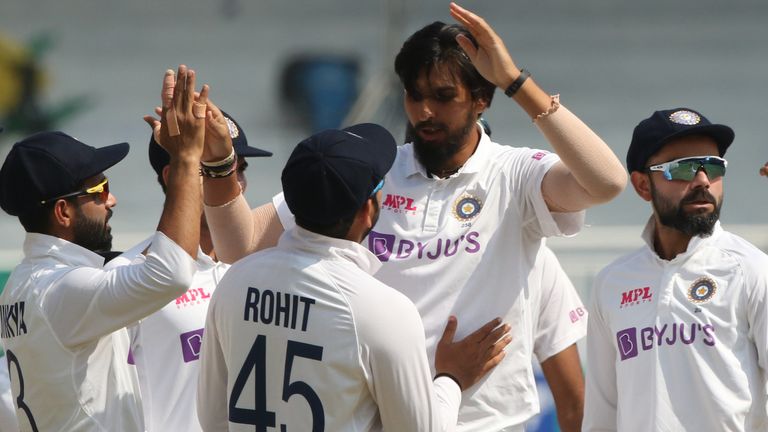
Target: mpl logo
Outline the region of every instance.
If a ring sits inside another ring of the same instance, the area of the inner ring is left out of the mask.
[[[586,315],[586,310],[582,307],[578,307],[575,309],[570,311],[569,314],[570,319],[571,323],[574,323],[580,320]]]
[[[414,204],[414,199],[408,197],[397,195],[391,194],[387,194],[382,204],[382,209],[388,210],[397,213],[406,213],[415,214],[417,208]]]
[[[650,287],[645,287],[632,289],[622,293],[621,298],[620,308],[632,306],[647,302],[651,302],[653,293],[650,291]]]
[[[211,294],[201,287],[202,288],[191,288],[184,294],[176,299],[175,303],[178,309],[179,308],[199,304],[211,298]]]

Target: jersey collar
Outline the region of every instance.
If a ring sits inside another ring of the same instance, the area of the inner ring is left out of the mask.
[[[692,237],[688,244],[686,251],[681,253],[671,260],[672,262],[689,256],[702,246],[707,244],[719,235],[723,230],[718,219],[713,229],[712,235],[706,237],[696,236]],[[660,259],[654,248],[654,242],[655,220],[653,216],[651,216],[646,224],[641,236],[645,243],[652,253],[655,256]]]
[[[288,230],[280,239],[280,244],[293,248],[297,248],[317,255],[322,258],[331,259],[340,259],[352,262],[362,270],[371,275],[375,274],[380,268],[382,264],[376,256],[360,244],[349,240],[333,238],[314,233],[296,225],[294,228]]]
[[[27,233],[25,237],[23,248],[25,257],[31,261],[42,260],[53,260],[69,266],[84,266],[100,268],[104,265],[104,258],[94,252],[66,240],[53,236],[37,233]]]

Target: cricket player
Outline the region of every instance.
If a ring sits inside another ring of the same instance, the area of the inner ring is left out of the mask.
[[[164,98],[162,132],[171,161],[165,205],[156,233],[142,265],[123,267],[109,271],[102,269],[103,259],[93,251],[111,249],[110,218],[117,201],[103,172],[124,158],[129,150],[126,142],[96,149],[60,132],[44,132],[33,135],[15,144],[0,169],[0,206],[6,213],[18,217],[26,232],[23,261],[14,269],[0,298],[0,334],[9,365],[13,398],[21,431],[143,431],[144,425],[136,372],[126,364],[129,342],[126,326],[154,312],[186,291],[192,280],[199,240],[200,190],[198,173],[205,131],[205,105],[209,88],[203,86],[198,104],[194,103],[195,73],[181,65],[177,75],[167,73],[165,81],[178,79],[180,85]]]
[[[501,39],[481,17],[452,3],[450,13],[460,26],[436,22],[417,31],[404,44],[395,60],[395,68],[404,86],[404,107],[414,134],[414,142],[399,147],[392,170],[386,176],[379,222],[364,242],[383,264],[375,278],[407,295],[417,306],[424,322],[429,358],[433,360],[443,325],[449,315],[456,315],[461,324],[456,334],[465,335],[494,315],[511,324],[514,337],[508,353],[515,353],[474,387],[466,389],[459,416],[459,431],[522,431],[526,421],[540,411],[531,362],[536,328],[531,311],[538,308],[529,292],[541,288],[528,282],[544,237],[576,234],[583,225],[584,209],[611,200],[624,189],[627,175],[615,154],[591,129],[559,102],[559,97],[549,95],[513,61]],[[221,258],[228,262],[246,254],[263,232],[285,226],[291,217],[277,198],[272,203],[280,217],[271,216],[269,203],[251,212],[232,181],[204,181],[207,217]],[[525,143],[510,141],[514,147],[493,142],[475,123],[489,106],[497,86],[527,113],[556,153],[524,147]],[[585,335],[583,319],[572,323],[566,314],[559,318],[569,336],[548,369],[559,384],[552,388],[566,390],[555,396],[559,412],[569,412],[566,430],[580,430],[583,399],[583,379],[575,342]]]
[[[626,159],[635,193],[651,204],[652,213],[641,236],[646,245],[608,265],[596,278],[589,323],[586,401],[584,431],[768,431],[766,408],[766,375],[768,360],[768,256],[747,241],[723,229],[719,221],[727,163],[723,157],[735,137],[731,127],[711,123],[702,113],[688,108],[658,110],[635,127]]]
[[[360,242],[377,222],[384,177],[395,159],[395,140],[383,127],[372,124],[360,124],[341,130],[325,130],[299,143],[289,158],[281,177],[286,201],[296,219],[296,227],[282,234],[278,246],[249,256],[234,264],[220,282],[211,300],[204,338],[197,411],[204,431],[270,429],[314,431],[433,431],[454,429],[462,389],[468,388],[503,359],[509,327],[495,319],[462,341],[452,343],[457,321],[451,319],[439,343],[434,383],[427,360],[423,327],[416,308],[406,297],[372,277],[382,264]]]
[[[196,263],[197,269],[189,290],[153,314],[142,319],[128,329],[131,339],[129,363],[136,365],[141,392],[146,427],[148,431],[181,431],[192,432],[201,430],[196,411],[196,402],[200,348],[209,301],[219,281],[230,266],[216,259],[207,225],[203,216],[200,223],[200,243]],[[235,169],[230,175],[236,176],[244,190],[246,186],[245,170],[248,164],[245,157],[258,157],[271,156],[270,152],[249,146],[244,132],[233,118],[220,110],[208,99],[208,109],[213,111],[211,122],[207,125],[209,140],[218,135],[231,139],[237,158]],[[170,156],[155,140],[153,132],[149,144],[149,160],[163,191],[167,190],[167,181],[170,168]],[[110,268],[145,261],[145,257],[142,253],[152,242],[151,236],[111,261],[105,268]]]

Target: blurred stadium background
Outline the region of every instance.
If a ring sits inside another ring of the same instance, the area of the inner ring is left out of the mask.
[[[213,99],[240,122],[251,144],[274,152],[274,158],[251,160],[247,197],[252,205],[265,202],[279,190],[279,173],[295,143],[315,129],[362,121],[382,122],[397,136],[403,136],[405,119],[400,106],[401,91],[392,70],[394,55],[407,35],[433,20],[451,21],[446,0],[324,0],[315,2],[266,0],[106,1],[3,0],[0,6],[0,122],[7,130],[0,137],[0,158],[4,158],[13,142],[38,129],[60,129],[96,146],[126,141],[133,147],[126,161],[107,172],[119,202],[111,222],[117,250],[127,248],[154,229],[163,199],[145,155],[149,131],[141,119],[157,104],[162,71],[184,62],[197,70],[201,81],[211,85]],[[656,109],[687,106],[700,110],[712,120],[733,126],[737,139],[729,152],[723,225],[768,250],[768,181],[756,174],[766,159],[768,44],[768,3],[760,0],[725,2],[710,0],[648,0],[641,2],[593,0],[549,0],[529,1],[467,0],[461,4],[484,16],[499,33],[519,66],[526,67],[546,90],[563,95],[560,100],[598,132],[623,160],[634,125]],[[576,238],[549,241],[586,302],[594,274],[616,256],[642,244],[639,235],[650,211],[629,187],[617,200],[587,212],[588,227]],[[486,117],[497,141],[518,146],[549,147],[521,109],[498,93]],[[0,214],[0,287],[21,256],[22,230],[16,219]],[[531,424],[531,430],[554,430],[550,411]],[[541,398],[551,406],[545,391]]]

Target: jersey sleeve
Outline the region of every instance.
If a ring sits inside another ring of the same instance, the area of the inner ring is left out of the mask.
[[[217,316],[216,308],[217,291],[211,297],[203,335],[201,350],[197,397],[197,411],[198,419],[204,431],[228,431],[228,396],[227,391],[228,375],[227,366],[221,345],[220,333],[216,318]]]
[[[550,211],[543,196],[541,186],[544,177],[551,167],[558,163],[560,159],[556,154],[541,150],[526,148],[520,148],[510,152],[506,161],[507,173],[510,177],[510,186],[523,221],[523,227],[542,237],[575,235],[583,227],[585,211],[569,213],[554,213]]]
[[[754,342],[758,358],[758,363],[765,377],[768,371],[768,274],[764,269],[768,269],[768,258],[764,255],[760,253],[758,265],[754,266],[746,273],[747,283],[747,316],[749,324],[749,336]],[[766,384],[766,378],[764,378],[761,388],[765,388]],[[756,253],[753,259],[758,258]]]
[[[617,431],[617,409],[616,350],[610,329],[601,310],[599,293],[600,283],[599,277],[593,292],[593,300],[590,307],[591,313],[588,325],[586,373],[586,387],[583,431]]]
[[[455,428],[461,396],[459,386],[450,378],[441,377],[433,383],[427,359],[423,325],[415,307],[407,298],[398,294],[396,301],[389,300],[386,308],[378,307],[385,313],[371,313],[362,325],[358,324],[363,356],[361,362],[369,378],[369,388],[379,408],[383,429],[397,431],[449,431]]]
[[[129,325],[163,307],[167,303],[185,292],[191,283],[196,267],[195,261],[180,247],[161,232],[157,232],[143,264],[122,266],[109,270],[86,267],[74,268],[50,285],[42,297],[41,305],[54,333],[64,346],[75,346],[113,332]]]
[[[541,250],[541,257],[532,271],[541,275],[540,287],[541,297],[539,308],[539,316],[536,322],[536,330],[534,344],[534,352],[540,363],[575,343],[587,334],[587,326],[588,314],[575,288],[552,251],[545,248]]]

